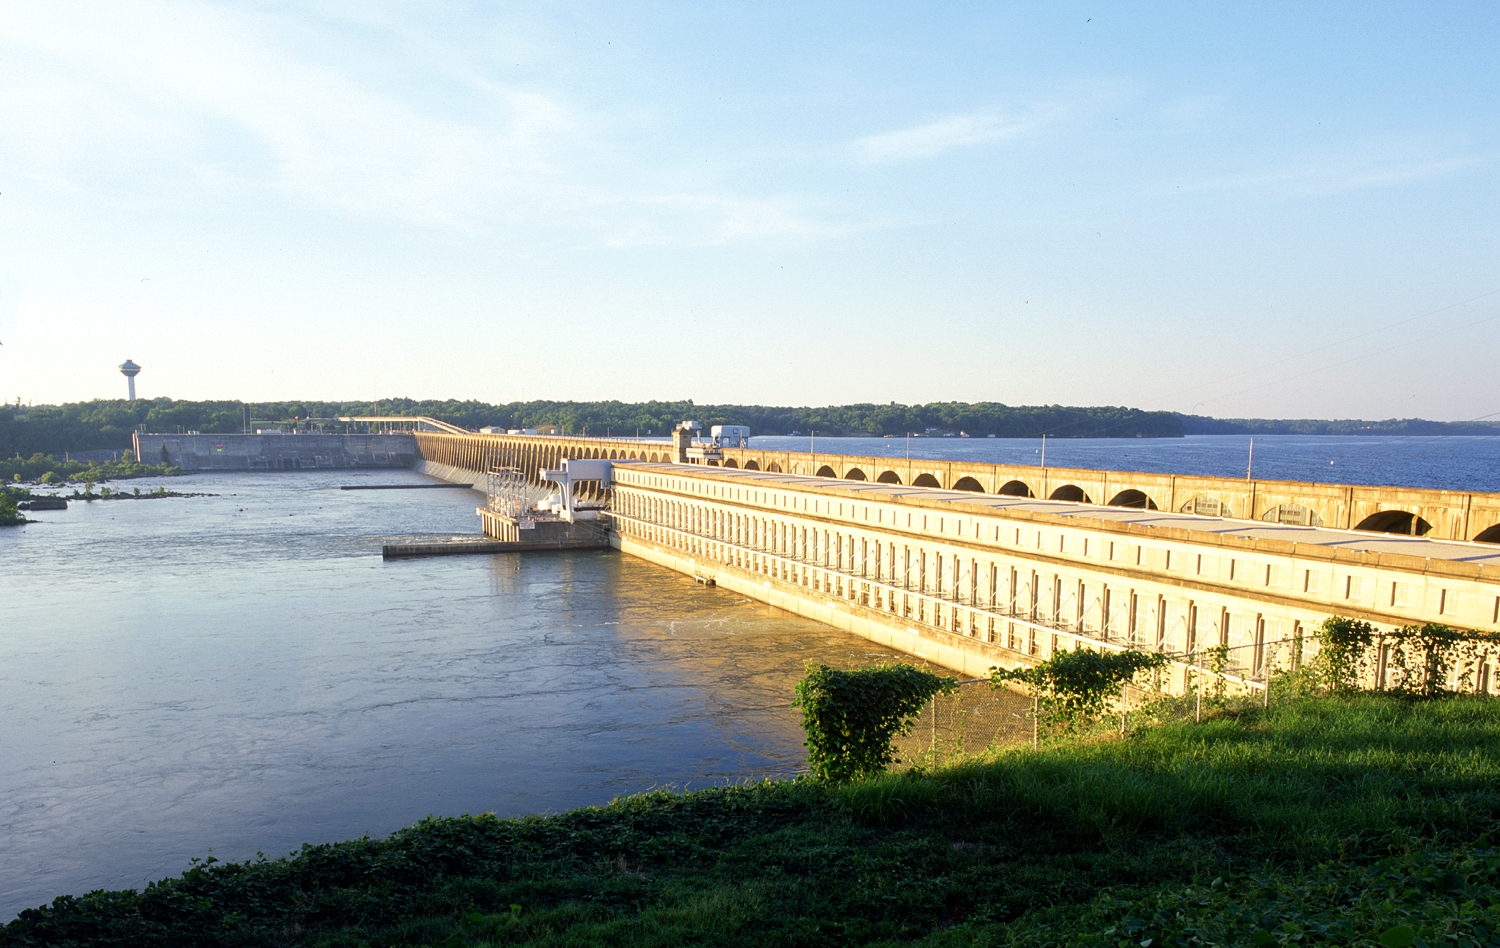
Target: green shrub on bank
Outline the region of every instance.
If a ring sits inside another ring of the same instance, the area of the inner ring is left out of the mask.
[[[18,525],[26,522],[26,518],[21,515],[16,505],[16,501],[7,488],[0,488],[0,526]]]
[[[1080,647],[1074,650],[1058,652],[1035,666],[1007,669],[996,667],[991,669],[991,682],[995,688],[1010,683],[1019,684],[1038,699],[1041,711],[1047,716],[1059,719],[1068,730],[1074,729],[1100,716],[1124,684],[1133,680],[1143,673],[1159,671],[1171,662],[1166,653],[1131,650],[1117,651],[1099,651]]]
[[[936,695],[957,690],[957,679],[941,677],[905,663],[840,671],[818,663],[808,663],[806,676],[796,685],[794,705],[802,710],[809,766],[815,776],[835,783],[874,777],[894,761],[893,738],[909,731],[922,708]]]

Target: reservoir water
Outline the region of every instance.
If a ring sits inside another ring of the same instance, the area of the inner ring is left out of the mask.
[[[807,660],[851,666],[894,652],[615,552],[444,557],[383,562],[379,546],[391,536],[474,534],[481,495],[464,489],[340,491],[340,484],[428,482],[418,474],[398,471],[204,475],[118,483],[116,487],[201,492],[217,496],[72,503],[67,511],[34,511],[38,523],[0,530],[5,610],[0,659],[0,922],[62,894],[132,887],[185,870],[194,856],[228,860],[283,855],[303,844],[385,834],[430,814],[557,812],[656,787],[688,788],[797,772],[806,760],[791,691]]]
[[[221,474],[116,483],[118,489],[191,491],[215,496],[83,503],[30,515],[39,522],[0,533],[0,920],[64,894],[131,887],[185,870],[193,857],[281,856],[303,844],[387,833],[430,814],[555,812],[654,787],[691,787],[798,772],[806,759],[790,693],[807,660],[854,666],[891,652],[624,555],[602,552],[451,557],[383,562],[379,545],[391,537],[476,533],[478,494],[465,490],[339,491],[341,484],[425,483],[418,474],[402,471]],[[1500,446],[1495,439],[1447,439],[1426,443],[1287,436],[1255,439],[1256,476],[1500,491]],[[1047,465],[1243,476],[1249,438],[1047,442]],[[1036,464],[1040,442],[913,438],[912,456]],[[900,457],[906,439],[818,439],[818,452]],[[755,439],[776,450],[808,450],[809,438]]]
[[[1500,434],[1469,436],[1368,437],[1301,435],[1255,436],[1253,452],[1249,435],[1224,435],[1158,439],[1048,439],[1044,445],[1040,439],[756,437],[750,445],[770,450],[838,454],[903,459],[909,450],[911,457],[982,463],[1040,465],[1055,467],[1241,478],[1248,470],[1258,479],[1493,492],[1500,491]]]

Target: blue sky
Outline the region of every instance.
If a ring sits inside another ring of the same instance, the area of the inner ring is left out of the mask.
[[[954,400],[1129,406],[1227,416],[1472,418],[1500,412],[1492,362],[1500,342],[1499,5],[1484,3],[373,3],[60,2],[7,4],[0,38],[0,399],[44,403],[124,396],[119,362],[140,362],[139,394],[180,398],[667,399],[793,405]]]

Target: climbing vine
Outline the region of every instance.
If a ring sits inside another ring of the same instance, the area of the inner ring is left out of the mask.
[[[1311,671],[1315,680],[1335,693],[1349,693],[1359,691],[1371,658],[1377,632],[1371,623],[1342,616],[1331,616],[1322,622],[1316,635],[1318,652],[1311,664]]]
[[[1021,684],[1040,701],[1047,715],[1059,718],[1070,728],[1103,714],[1110,699],[1121,686],[1143,671],[1161,669],[1169,663],[1169,657],[1162,653],[1134,651],[1102,652],[1081,648],[1071,651],[1061,651],[1034,667],[1010,669],[991,668],[992,687],[1000,687],[1007,683]]]
[[[1319,651],[1308,667],[1310,684],[1339,693],[1355,692],[1367,687],[1432,698],[1454,690],[1461,692],[1474,690],[1477,672],[1500,650],[1500,634],[1462,629],[1439,623],[1408,626],[1382,633],[1369,623],[1336,615],[1324,621],[1315,634]],[[1383,672],[1377,674],[1378,665],[1383,665]]]
[[[809,766],[816,777],[837,783],[875,776],[894,761],[893,737],[908,732],[922,709],[934,696],[957,690],[956,678],[942,677],[905,664],[840,671],[815,663],[808,663],[806,676],[797,684],[794,705],[802,710]]]

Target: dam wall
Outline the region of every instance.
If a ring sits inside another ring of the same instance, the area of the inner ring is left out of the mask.
[[[1500,544],[1500,493],[1182,475],[1118,470],[1099,470],[781,451],[725,447],[712,467],[969,492],[984,495],[1066,501],[1103,506],[1156,510],[1282,524]],[[415,432],[420,457],[479,472],[500,467],[523,470],[532,476],[540,468],[557,468],[565,458],[667,462],[674,459],[672,445],[662,441],[570,436]]]
[[[418,460],[416,443],[410,434],[154,434],[137,432],[132,437],[137,462],[148,464],[168,464],[189,472],[214,471],[268,471],[309,469],[408,468]]]
[[[991,666],[1021,667],[1075,648],[1160,650],[1176,660],[1164,686],[1186,692],[1210,661],[1241,687],[1262,687],[1270,674],[1306,659],[1314,628],[1333,614],[1362,619],[1383,632],[1430,622],[1500,632],[1500,550],[1488,544],[1445,542],[1137,510],[681,464],[624,462],[613,465],[612,509],[617,548],[971,675],[984,675]],[[1454,688],[1469,680],[1487,691],[1497,655],[1482,654],[1454,674]]]
[[[1175,662],[1163,685],[1186,692],[1212,662],[1235,687],[1262,688],[1272,673],[1306,660],[1317,625],[1334,614],[1370,622],[1381,635],[1428,622],[1500,634],[1500,505],[1500,495],[1246,480],[761,452],[725,448],[720,463],[673,463],[665,444],[617,439],[417,432],[418,454],[437,471],[515,470],[534,481],[569,458],[612,460],[612,484],[598,494],[608,502],[615,548],[969,674],[1035,664],[1064,649],[1136,649],[1166,652]],[[1482,649],[1451,669],[1452,687],[1490,692],[1498,656]],[[1374,673],[1383,688],[1388,664],[1383,656]]]

